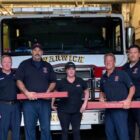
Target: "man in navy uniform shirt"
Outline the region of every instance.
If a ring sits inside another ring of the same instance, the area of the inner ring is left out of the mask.
[[[58,115],[62,129],[62,140],[68,140],[68,135],[69,127],[70,123],[72,125],[73,139],[76,140],[80,140],[80,125],[82,114],[86,108],[89,97],[89,92],[87,84],[84,80],[76,76],[76,67],[74,63],[72,62],[68,62],[65,66],[66,73],[66,77],[59,81],[58,81],[56,90],[59,91],[67,91],[69,96],[67,97],[69,98],[60,99],[58,103],[57,109]],[[56,106],[54,106],[54,100],[52,100],[52,109],[56,110]],[[85,97],[83,103],[82,101],[82,97]],[[83,96],[84,95],[86,96]]]
[[[129,48],[128,56],[129,58],[129,63],[125,64],[124,69],[128,74],[132,80],[132,81],[135,86],[136,90],[135,94],[133,98],[134,101],[140,101],[140,59],[139,61],[140,55],[140,50],[139,46],[135,45],[134,45]],[[140,109],[130,109],[129,112],[129,130],[130,140],[135,140],[135,132],[136,122],[140,130]]]
[[[35,134],[36,128],[37,120],[39,120],[41,131],[41,140],[51,140],[50,128],[51,110],[51,101],[49,100],[45,100],[37,99],[34,94],[36,93],[38,94],[42,92],[47,94],[47,93],[52,91],[55,87],[56,77],[52,67],[50,64],[42,60],[43,51],[42,46],[38,43],[37,43],[32,46],[32,58],[26,60],[21,63],[18,69],[16,74],[17,84],[20,90],[26,95],[29,100],[24,101],[23,104],[23,110],[25,126],[25,130],[26,140],[36,140],[36,132]]]
[[[126,109],[128,109],[130,106],[132,98],[135,92],[135,88],[132,83],[128,75],[123,71],[115,69],[115,60],[116,62],[115,56],[111,53],[104,55],[104,60],[106,71],[106,73],[102,76],[101,81],[101,88],[100,101],[121,101],[123,104],[123,109],[106,109],[105,114],[105,128],[107,139],[108,140],[118,140],[116,139],[123,140],[129,140],[128,129],[128,113]]]
[[[12,65],[12,59],[10,56],[6,55],[3,55],[1,59],[1,64],[2,68],[0,71],[0,140],[7,140],[8,136],[8,132],[11,128],[12,134],[12,140],[20,140],[20,127],[21,117],[20,110],[20,106],[17,100],[16,101],[17,91],[15,76],[15,71],[14,71],[11,69]]]

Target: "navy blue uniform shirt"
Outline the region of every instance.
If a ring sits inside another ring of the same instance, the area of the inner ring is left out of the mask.
[[[87,88],[87,83],[82,79],[78,77],[76,77],[75,81],[72,83],[71,83],[65,78],[57,82],[57,86],[56,87],[57,91],[67,91],[68,93],[68,98],[63,98],[59,100],[58,105],[58,110],[68,113],[73,113],[80,112],[80,110],[82,103],[82,99],[84,92],[88,87]]]
[[[25,85],[25,86],[29,91],[34,92],[46,92],[48,88],[50,83],[55,82],[56,82],[56,75],[54,71],[53,72],[53,67],[48,63],[42,60],[39,62],[33,61],[33,59],[31,58],[29,59],[28,59],[22,62],[17,70],[16,74],[16,78],[17,80],[21,80]]]
[[[17,92],[16,82],[15,77],[15,71],[12,70],[10,74],[6,74],[1,71],[3,70],[0,70],[0,100],[5,101],[11,101],[16,100]]]
[[[140,98],[140,61],[137,63],[132,67],[130,67],[130,63],[125,64],[123,68],[125,70],[132,80],[132,81],[136,88],[136,91],[134,95],[134,100],[136,98]]]
[[[105,93],[107,100],[108,101],[120,101],[126,99],[128,95],[129,89],[133,84],[127,73],[121,70],[117,70],[115,69],[112,74],[108,77],[106,72],[102,77],[101,80],[100,88],[101,86],[101,91]]]

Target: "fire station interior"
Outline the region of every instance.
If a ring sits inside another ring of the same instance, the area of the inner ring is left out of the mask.
[[[138,0],[105,0],[101,1],[97,0],[76,0],[78,1],[68,0],[69,1],[61,0],[57,1],[53,0],[45,1],[47,0],[40,0],[36,1],[30,0],[5,0],[0,0],[0,15],[8,15],[33,14],[42,14],[47,12],[43,12],[43,8],[53,8],[51,7],[60,8],[64,8],[89,7],[101,7],[99,8],[106,7],[111,7],[111,10],[107,12],[110,13],[119,13],[123,14],[125,22],[125,26],[127,27],[131,26],[134,27],[135,31],[135,42],[138,44],[140,44],[140,32],[139,34],[140,19],[138,15],[140,7],[140,1]],[[57,10],[54,12],[58,12]],[[96,10],[95,13],[97,12]],[[100,12],[99,10],[98,12]]]
[[[23,0],[19,1],[17,0],[1,0],[0,7],[0,15],[11,15],[30,14],[43,14],[43,10],[34,10],[38,8],[42,9],[55,7],[56,8],[60,7],[63,8],[88,7],[101,7],[99,8],[106,7],[111,7],[111,10],[107,12],[110,13],[122,13],[124,17],[126,27],[132,26],[135,30],[135,42],[138,44],[140,44],[140,35],[139,31],[140,21],[139,17],[137,14],[139,13],[140,1],[138,0],[127,0],[127,3],[126,0],[91,0],[79,0],[75,1],[71,0],[67,1],[61,0],[57,1],[53,0],[45,1],[47,0],[39,0],[35,2],[36,1],[30,0]],[[98,11],[99,13],[102,11]],[[96,10],[95,13],[97,12]]]
[[[32,44],[38,41],[42,43],[44,54],[48,54],[52,55],[56,53],[67,54],[79,54],[79,50],[81,54],[97,54],[99,53],[104,54],[109,52],[113,52],[116,54],[122,54],[123,52],[122,33],[121,20],[118,18],[95,19],[91,18],[80,18],[76,17],[60,18],[56,18],[52,17],[48,18],[29,18],[26,21],[25,18],[16,19],[16,16],[25,15],[25,16],[30,15],[34,16],[35,14],[39,15],[46,14],[51,14],[50,9],[55,8],[56,9],[55,14],[59,11],[62,16],[62,11],[57,9],[82,8],[95,8],[94,14],[99,13],[99,14],[103,13],[114,14],[112,13],[122,14],[124,19],[125,29],[132,27],[133,31],[129,36],[134,36],[133,40],[129,40],[140,46],[140,15],[139,17],[140,9],[140,0],[76,0],[18,0],[0,0],[0,16],[13,16],[14,18],[6,19],[2,20],[1,29],[2,33],[1,37],[2,45],[7,47],[2,49],[2,54],[10,54],[11,56],[26,55],[30,55],[31,48]],[[83,140],[95,139],[101,140],[105,140],[104,127],[97,127],[97,133],[90,131],[82,132]],[[53,132],[53,139],[58,140],[60,139],[60,134],[57,132]],[[85,71],[85,77],[88,78],[92,75],[91,70],[87,70],[89,71]],[[57,79],[63,77],[65,73],[59,73]],[[88,85],[90,88],[93,84],[93,81],[89,80]],[[139,140],[138,129],[137,134],[136,140]],[[11,140],[11,132],[9,134],[8,140]],[[78,71],[78,74],[81,78],[81,71]],[[26,136],[22,135],[22,140],[24,140]],[[103,7],[106,9],[102,11]],[[65,10],[66,13],[70,11]],[[78,11],[79,14],[83,13]],[[109,38],[110,35],[113,38]],[[98,8],[99,10],[95,9]]]

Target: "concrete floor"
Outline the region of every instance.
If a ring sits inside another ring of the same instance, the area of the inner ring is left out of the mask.
[[[98,126],[95,126],[91,129],[93,130],[81,130],[81,140],[106,140],[105,132],[104,130],[104,126],[102,125]],[[61,131],[53,131],[52,134],[52,140],[60,140],[61,138]],[[21,140],[25,140],[24,130],[22,127],[21,132]],[[138,134],[138,129],[136,129],[136,140],[140,140],[140,138]],[[40,134],[40,133],[37,128],[37,140],[39,140]],[[12,140],[11,137],[11,132],[9,132],[8,140]],[[72,135],[70,131],[69,136],[69,140],[72,140]]]
[[[93,130],[81,130],[81,140],[90,140],[92,139],[97,140],[107,140],[105,139],[104,126],[96,126],[91,129]],[[61,131],[52,131],[52,140],[60,140],[61,138]],[[21,132],[21,140],[25,140],[24,130],[22,127]],[[37,140],[39,140],[40,134],[40,133],[37,128]],[[12,140],[11,136],[11,132],[9,132],[8,140]],[[72,140],[72,135],[70,131],[69,136],[69,140]]]

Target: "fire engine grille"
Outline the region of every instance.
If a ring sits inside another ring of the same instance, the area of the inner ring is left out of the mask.
[[[88,87],[90,92],[90,99],[93,99],[94,97],[94,93],[95,85],[94,80],[92,76],[92,72],[91,68],[79,68],[81,69],[76,69],[76,76],[79,77],[80,77],[87,82]],[[55,69],[55,70],[57,76],[57,80],[60,80],[66,76],[65,69],[63,68],[59,69]]]

